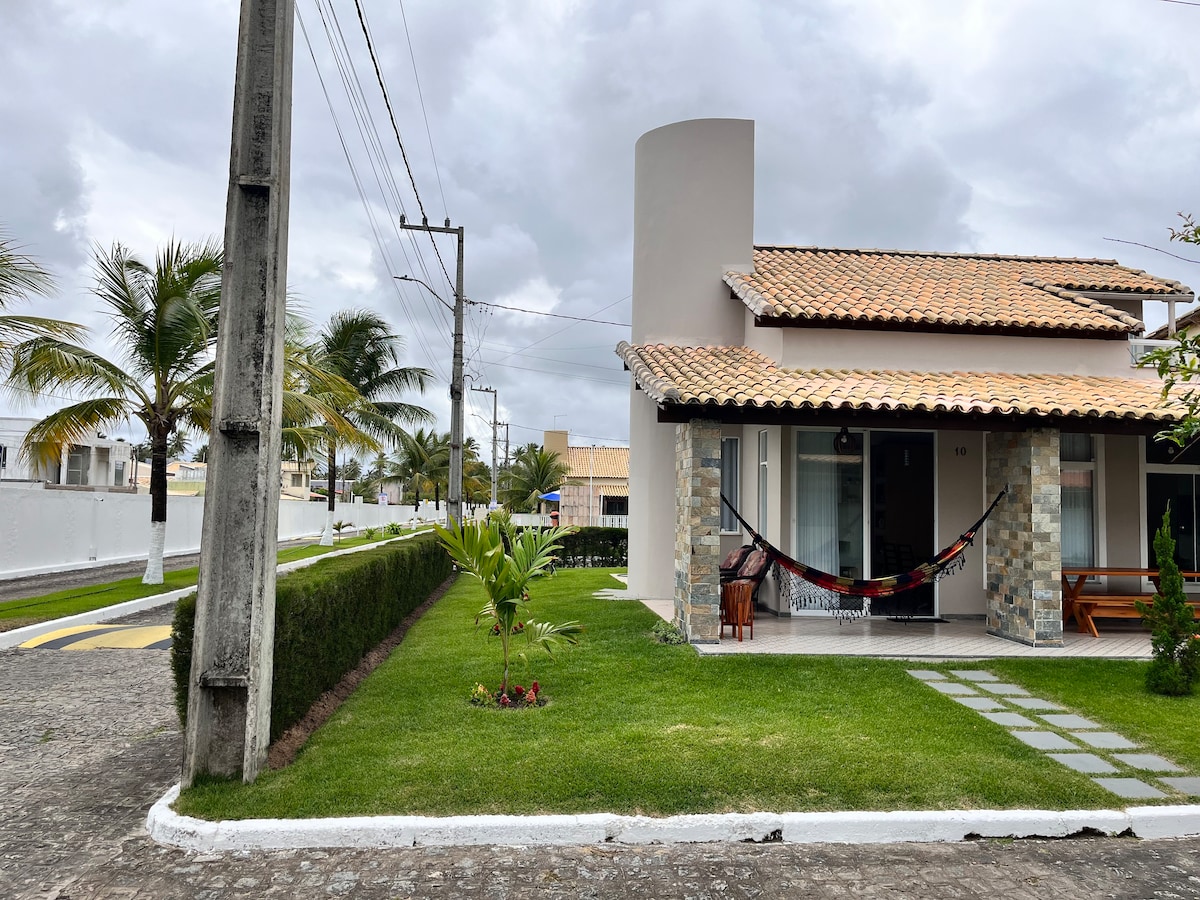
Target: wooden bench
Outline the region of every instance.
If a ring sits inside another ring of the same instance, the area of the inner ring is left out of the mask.
[[[1136,605],[1138,601],[1148,605],[1152,603],[1155,594],[1083,594],[1074,599],[1072,606],[1075,619],[1078,624],[1080,633],[1088,633],[1095,637],[1099,637],[1094,618],[1143,618]],[[1194,610],[1200,610],[1200,599],[1188,602]]]

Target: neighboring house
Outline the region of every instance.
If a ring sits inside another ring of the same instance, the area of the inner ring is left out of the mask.
[[[311,474],[316,465],[313,460],[285,460],[281,460],[281,499],[309,501],[311,493]]]
[[[629,449],[624,447],[582,446],[569,446],[567,431],[545,431],[543,444],[544,450],[557,453],[568,464],[568,475],[560,490],[560,524],[569,525],[612,527],[627,527],[629,510]]]
[[[77,488],[107,489],[128,487],[132,476],[130,446],[122,439],[110,439],[101,434],[64,447],[58,459],[52,462],[23,459],[21,447],[28,433],[39,420],[34,418],[0,417],[0,443],[3,466],[0,470],[0,480],[45,482],[48,486],[67,486]]]
[[[966,554],[964,570],[910,597],[918,614],[979,617],[991,633],[1042,647],[1062,644],[1061,567],[1068,564],[1143,567],[1153,561],[1150,539],[1170,501],[1184,568],[1200,568],[1200,458],[1176,460],[1151,435],[1178,418],[1179,408],[1162,405],[1156,373],[1132,366],[1131,345],[1143,333],[1142,310],[1146,301],[1192,302],[1188,287],[1104,260],[753,245],[753,122],[704,119],[670,125],[645,134],[637,144],[632,339],[616,349],[631,374],[629,589],[642,598],[674,598],[677,620],[694,643],[718,640],[718,561],[748,537],[717,496],[723,490],[750,524],[786,554],[826,572],[864,579],[899,573],[955,541],[1007,483],[1010,491]],[[820,614],[784,603],[771,581],[759,596],[778,615]],[[1147,590],[1110,577],[1110,590]]]

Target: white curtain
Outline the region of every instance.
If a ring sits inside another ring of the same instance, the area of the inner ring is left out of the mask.
[[[835,574],[839,573],[838,524],[838,471],[832,446],[833,435],[829,433],[811,432],[797,432],[797,543],[795,557],[798,561],[826,572]]]
[[[1066,566],[1088,567],[1094,565],[1094,513],[1093,472],[1089,470],[1076,470],[1064,469],[1061,473],[1061,542],[1062,564]]]

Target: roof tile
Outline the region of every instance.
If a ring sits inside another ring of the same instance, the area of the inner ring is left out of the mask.
[[[1161,382],[1150,379],[1053,374],[1028,374],[981,372],[929,372],[898,370],[794,370],[778,368],[768,357],[746,347],[681,347],[658,344],[636,346],[623,342],[616,348],[640,387],[656,402],[670,404],[702,404],[769,409],[859,409],[954,413],[1006,414],[1047,418],[1086,417],[1133,419],[1167,423],[1179,419],[1181,408],[1161,401]]]
[[[1042,329],[1123,334],[1143,331],[1142,321],[1103,302],[1083,295],[1079,291],[1160,294],[1191,293],[1185,285],[1122,266],[1109,260],[761,246],[754,249],[754,272],[727,272],[723,280],[757,317],[822,322],[863,322],[905,327],[931,327],[955,324],[976,329]]]

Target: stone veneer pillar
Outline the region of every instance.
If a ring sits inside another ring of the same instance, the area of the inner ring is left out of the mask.
[[[713,643],[719,640],[720,469],[721,431],[719,423],[705,420],[693,420],[676,426],[676,481],[677,511],[675,537],[675,620],[691,643]]]
[[[1010,492],[991,515],[986,527],[987,632],[1034,646],[1062,646],[1061,545],[1061,522],[1059,432],[1053,429],[1033,429],[1021,432],[998,432],[987,435],[986,481],[989,500],[1007,484]]]

